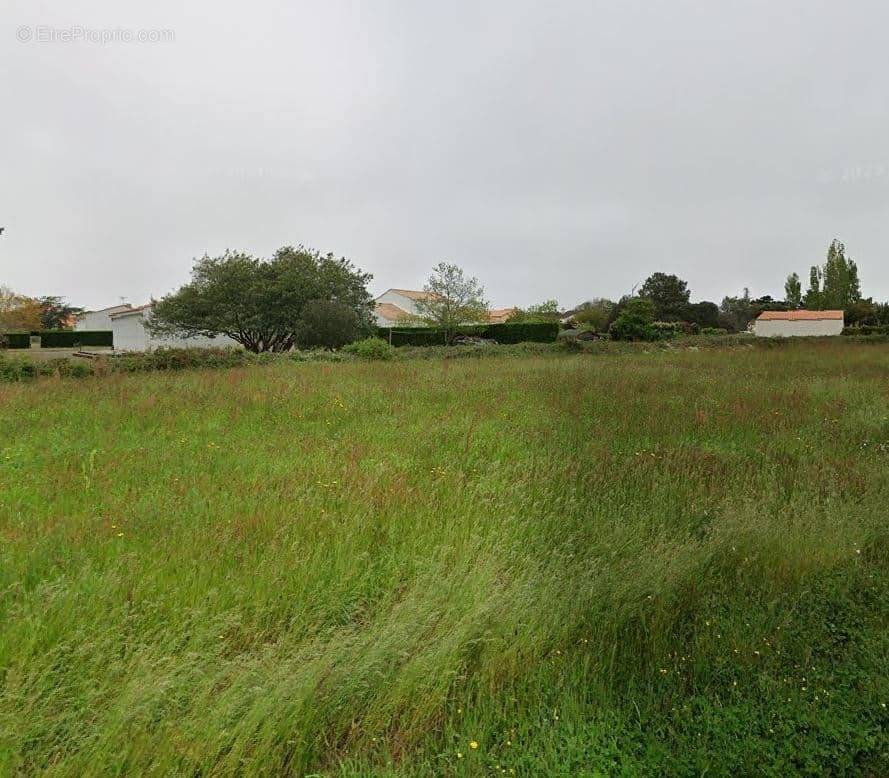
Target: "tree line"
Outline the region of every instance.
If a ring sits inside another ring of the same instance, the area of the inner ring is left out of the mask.
[[[252,352],[285,351],[295,348],[337,348],[375,333],[373,302],[367,286],[373,277],[346,259],[302,246],[284,246],[267,259],[229,250],[218,257],[205,256],[195,261],[189,283],[154,303],[147,327],[158,336],[226,335]],[[846,247],[836,239],[830,244],[824,264],[812,266],[805,293],[797,273],[787,276],[783,301],[767,295],[753,299],[746,288],[740,296],[725,296],[719,304],[705,300],[692,302],[688,283],[674,274],[657,272],[648,277],[638,290],[617,300],[596,298],[583,302],[571,311],[562,311],[555,299],[512,312],[512,322],[561,321],[570,326],[609,334],[617,339],[654,339],[664,332],[741,332],[764,310],[843,309],[847,324],[889,325],[889,304],[862,297],[857,264],[846,255]],[[417,302],[418,313],[407,324],[426,324],[440,329],[450,344],[460,325],[485,321],[490,307],[482,285],[456,265],[443,262],[434,267],[424,288],[426,298]],[[0,333],[70,327],[82,309],[68,305],[61,297],[27,298],[0,286]]]
[[[648,277],[635,294],[625,296],[616,301],[605,298],[595,298],[582,303],[570,311],[562,312],[554,299],[515,312],[514,318],[518,320],[544,320],[558,318],[575,326],[599,332],[609,332],[614,336],[655,337],[658,323],[676,325],[689,331],[722,330],[729,332],[744,331],[763,311],[807,309],[818,310],[837,309],[844,310],[846,325],[889,325],[889,303],[862,297],[857,264],[847,256],[844,244],[836,239],[829,245],[825,263],[811,266],[807,290],[803,291],[799,275],[793,272],[786,278],[784,299],[775,299],[769,295],[753,298],[747,288],[738,296],[725,296],[720,303],[705,300],[693,302],[687,282],[673,274],[657,272]]]

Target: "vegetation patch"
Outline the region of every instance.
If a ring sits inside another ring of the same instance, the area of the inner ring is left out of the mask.
[[[311,355],[241,356],[245,363],[226,370],[110,374],[100,380],[0,386],[0,774],[573,775],[888,774],[889,533],[889,356],[885,344],[836,339],[786,346],[692,349],[669,344],[591,343],[619,349],[620,359],[595,359],[541,343],[509,347],[510,359],[409,359],[302,364]]]

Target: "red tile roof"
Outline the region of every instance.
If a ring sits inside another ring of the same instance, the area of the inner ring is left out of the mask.
[[[763,321],[775,320],[794,321],[844,320],[844,312],[841,310],[823,310],[819,311],[807,310],[793,310],[791,311],[764,311],[759,315],[758,320]]]
[[[390,303],[378,303],[375,304],[375,312],[382,317],[391,321],[396,321],[411,316],[408,312],[394,304]]]
[[[489,322],[494,323],[503,323],[507,321],[510,316],[517,310],[513,307],[510,308],[494,309],[489,310],[488,315]]]
[[[435,294],[423,291],[392,288],[387,291],[389,292],[393,292],[413,300],[422,300],[433,299],[439,296]]]

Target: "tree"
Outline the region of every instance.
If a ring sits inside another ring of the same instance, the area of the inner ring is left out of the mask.
[[[857,264],[852,260],[847,258],[845,254],[845,245],[835,238],[829,247],[825,264],[822,269],[823,284],[822,291],[822,305],[827,308],[841,309],[861,300],[861,295]]]
[[[810,270],[810,283],[804,299],[806,307],[810,309],[845,309],[861,300],[860,282],[856,262],[846,257],[844,244],[835,238],[828,248],[826,260],[823,266],[812,266]]]
[[[41,330],[40,306],[36,300],[17,294],[7,287],[0,285],[0,333],[20,331],[28,332]]]
[[[793,272],[787,277],[784,288],[785,290],[785,299],[789,307],[792,309],[800,308],[802,303],[802,291],[800,279],[797,273]]]
[[[305,304],[298,323],[296,332],[297,344],[302,348],[319,347],[334,350],[356,340],[362,332],[358,316],[353,308],[341,302],[329,300],[312,300]]]
[[[612,339],[619,340],[654,340],[657,335],[652,325],[655,319],[655,306],[652,300],[646,297],[635,297],[627,300],[623,306],[621,312],[609,329]]]
[[[572,319],[578,324],[595,332],[603,332],[607,330],[610,323],[615,303],[605,298],[595,298],[580,304],[572,315]]]
[[[822,306],[822,294],[821,290],[822,274],[820,267],[816,266],[812,266],[810,270],[809,285],[804,297],[803,301],[806,308],[812,310],[819,310]]]
[[[372,301],[366,286],[372,277],[356,268],[351,262],[301,246],[295,248],[288,246],[278,250],[271,259],[259,259],[244,253],[228,251],[220,257],[205,256],[195,262],[190,283],[154,304],[148,327],[157,335],[226,335],[253,352],[286,351],[297,345],[297,334],[304,310],[310,301],[337,302],[353,310],[358,323],[358,333],[365,334],[372,331]]]
[[[654,304],[656,320],[666,321],[682,319],[685,308],[689,304],[690,294],[686,282],[674,275],[657,272],[650,276],[643,284],[639,292],[639,296],[650,299]]]
[[[554,299],[549,299],[540,303],[533,305],[526,309],[516,308],[506,321],[512,322],[549,322],[553,321],[558,322],[560,318],[559,307],[558,301]]]
[[[716,303],[709,301],[702,301],[695,303],[690,303],[686,306],[682,319],[687,322],[698,325],[701,328],[715,328],[720,326],[720,310]]]
[[[755,315],[749,294],[749,290],[745,288],[741,296],[737,297],[725,296],[721,303],[719,321],[722,327],[732,332],[746,331],[750,321],[754,319]]]
[[[37,299],[41,313],[41,326],[43,330],[62,329],[72,326],[77,315],[83,312],[82,308],[70,306],[65,303],[63,298],[55,296],[45,296]]]
[[[443,262],[435,266],[427,282],[424,286],[425,298],[417,301],[416,305],[419,317],[426,323],[442,330],[446,344],[450,344],[457,333],[459,325],[485,321],[489,310],[489,304],[484,297],[484,289],[475,277],[467,278],[463,270],[456,265]]]

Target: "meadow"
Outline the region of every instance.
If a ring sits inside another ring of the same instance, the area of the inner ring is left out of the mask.
[[[889,774],[889,344],[832,341],[776,347],[407,361],[333,364],[283,362],[230,369],[40,380],[0,386],[0,775],[692,775]]]

